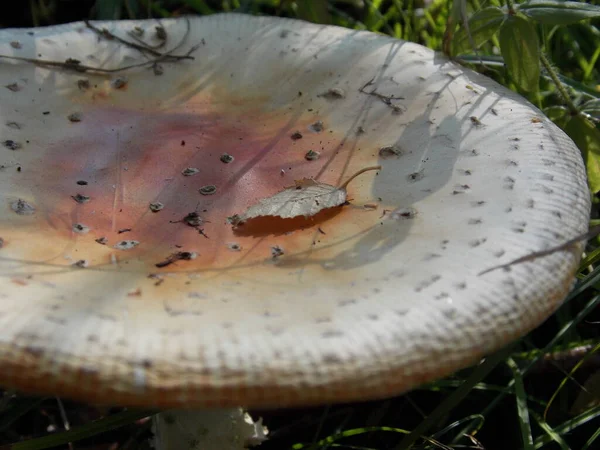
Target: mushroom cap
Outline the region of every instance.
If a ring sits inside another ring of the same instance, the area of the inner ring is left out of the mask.
[[[469,365],[537,326],[558,307],[570,288],[583,245],[481,275],[481,271],[566,241],[587,230],[590,202],[582,159],[574,143],[536,108],[516,94],[422,46],[371,33],[282,19],[232,14],[162,20],[166,41],[156,38],[156,21],[94,22],[94,26],[133,42],[132,31],[160,51],[183,55],[195,46],[192,57],[113,73],[80,72],[7,59],[0,61],[0,233],[0,385],[103,403],[166,407],[235,406],[285,406],[368,399],[394,395]],[[99,35],[81,22],[45,28],[0,30],[0,54],[57,61],[73,58],[88,66],[114,69],[151,60],[132,47]],[[258,217],[237,228],[226,220],[306,177],[337,186],[361,169],[378,164],[382,170],[363,174],[348,185],[348,204],[298,218]]]

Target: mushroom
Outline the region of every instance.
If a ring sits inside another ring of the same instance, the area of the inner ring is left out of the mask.
[[[483,270],[565,242],[587,230],[590,203],[581,155],[571,140],[527,101],[485,77],[457,65],[419,45],[369,33],[290,20],[233,14],[162,20],[166,53],[157,53],[152,32],[144,35],[150,51],[131,44],[130,31],[155,28],[154,21],[78,23],[36,29],[0,30],[0,67],[0,182],[0,338],[0,384],[30,392],[51,393],[85,401],[144,407],[191,409],[225,408],[250,426],[237,407],[281,407],[390,397],[469,365],[537,326],[558,307],[569,290],[582,250],[582,244],[483,275]],[[347,185],[347,203],[292,217],[257,216],[240,225],[228,220],[304,179],[339,187],[359,170],[376,165],[382,169],[362,174]],[[249,434],[259,441],[262,428],[255,424]],[[193,177],[180,176],[187,167],[199,168]],[[157,420],[157,430],[168,428],[168,419]],[[176,419],[189,423],[190,410]],[[117,232],[129,228],[125,242]],[[319,158],[304,158],[311,149]]]

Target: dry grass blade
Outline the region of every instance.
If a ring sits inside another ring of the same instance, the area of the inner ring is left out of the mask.
[[[588,232],[571,239],[564,243],[546,250],[533,252],[501,265],[495,266],[485,270],[479,273],[480,276],[499,269],[504,269],[520,263],[532,261],[538,258],[544,257],[560,251],[570,250],[574,245],[580,242],[585,241],[600,234],[600,225],[591,227]]]

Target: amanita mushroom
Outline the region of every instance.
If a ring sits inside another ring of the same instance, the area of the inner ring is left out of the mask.
[[[573,142],[528,102],[501,86],[418,45],[369,33],[275,18],[221,15],[196,18],[153,21],[80,23],[45,28],[0,31],[0,54],[23,59],[2,59],[0,67],[0,238],[0,383],[26,391],[55,394],[85,401],[162,408],[282,407],[392,396],[471,364],[538,325],[557,308],[568,291],[582,251],[582,245],[481,275],[483,270],[559,244],[587,230],[590,203],[582,160]],[[290,218],[269,214],[236,225],[227,220],[305,178],[336,187],[363,168],[379,165],[382,170],[366,172],[348,184],[347,203]],[[124,71],[100,73],[89,68],[109,70],[139,65]],[[151,50],[121,42],[143,40]]]

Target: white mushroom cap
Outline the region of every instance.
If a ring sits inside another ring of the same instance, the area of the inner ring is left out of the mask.
[[[0,87],[0,111],[0,236],[5,242],[0,251],[0,384],[26,390],[53,393],[90,401],[149,406],[286,406],[391,396],[464,367],[535,327],[556,309],[568,291],[581,254],[581,246],[483,275],[480,271],[565,241],[587,230],[590,203],[582,160],[573,142],[528,102],[487,78],[460,67],[421,46],[369,33],[274,18],[216,15],[189,19],[162,20],[168,36],[165,51],[184,41],[174,53],[184,54],[197,44],[192,60],[162,63],[162,76],[148,66],[113,74],[78,73],[11,60],[0,61]],[[111,69],[149,60],[138,52],[76,23],[32,30],[0,30],[0,54],[59,61],[74,58],[86,65]],[[257,218],[236,229],[225,220],[305,177],[336,186],[362,168],[379,164],[382,170],[361,175],[348,186],[348,205],[327,209],[307,219]],[[141,26],[150,45],[156,21],[94,23],[131,42],[128,31]],[[198,168],[192,177],[181,175],[185,168]],[[319,153],[318,158],[304,158],[310,149]],[[234,158],[229,164],[220,159],[225,152]]]

